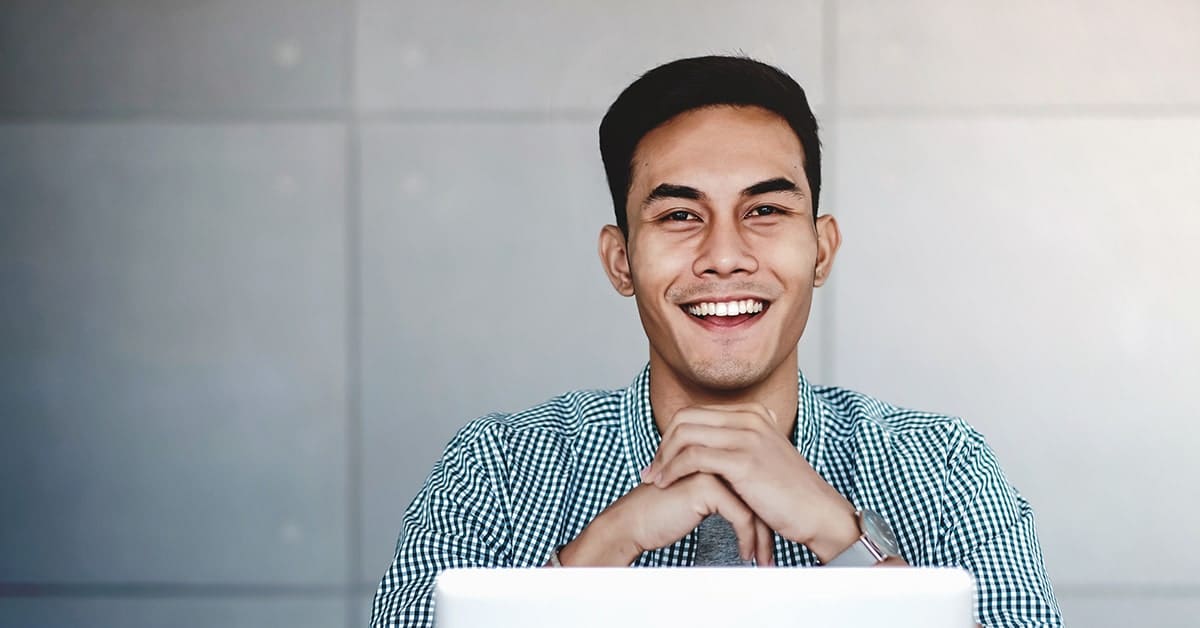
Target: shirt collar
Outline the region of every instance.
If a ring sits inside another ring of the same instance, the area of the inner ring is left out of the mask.
[[[661,436],[658,432],[654,420],[650,402],[650,388],[649,384],[650,368],[647,364],[626,391],[622,398],[620,412],[622,442],[634,477],[634,486],[641,482],[640,471],[650,464],[661,441]]]
[[[641,480],[639,472],[650,463],[661,442],[661,436],[656,428],[650,401],[650,368],[647,364],[626,390],[621,401],[621,436],[635,487]],[[822,410],[810,385],[802,372],[797,371],[798,399],[797,419],[791,439],[803,457],[812,465],[816,466],[817,446]]]

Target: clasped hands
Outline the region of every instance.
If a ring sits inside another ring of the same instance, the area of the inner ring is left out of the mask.
[[[760,403],[718,406],[690,407],[679,410],[663,430],[663,439],[650,465],[642,471],[643,483],[608,507],[576,539],[559,553],[564,564],[629,565],[640,553],[674,544],[711,514],[720,514],[731,523],[737,535],[740,554],[762,566],[773,565],[772,530],[790,540],[807,545],[823,561],[829,561],[859,537],[852,505],[819,475],[784,434],[775,413]]]

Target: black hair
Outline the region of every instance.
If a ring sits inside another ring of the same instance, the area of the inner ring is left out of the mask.
[[[817,212],[821,181],[818,126],[803,89],[795,80],[778,68],[747,57],[705,56],[673,61],[650,70],[627,87],[609,108],[599,127],[600,149],[614,206],[617,224],[628,237],[627,197],[631,183],[634,153],[638,144],[646,134],[678,115],[692,110],[721,105],[761,107],[782,117],[797,135],[804,152],[804,169],[811,190],[814,219]]]

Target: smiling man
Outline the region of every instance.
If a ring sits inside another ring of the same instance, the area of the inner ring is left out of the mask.
[[[622,92],[600,125],[600,145],[618,223],[602,228],[599,249],[604,268],[617,293],[634,298],[649,342],[649,363],[627,390],[570,392],[522,413],[481,417],[458,432],[405,514],[401,543],[374,600],[374,625],[431,626],[433,580],[443,568],[474,566],[680,566],[726,564],[791,567],[899,565],[959,565],[973,574],[978,585],[977,620],[987,626],[1058,626],[1062,621],[1045,571],[1030,506],[1008,482],[983,438],[960,419],[896,407],[851,390],[811,385],[798,370],[797,349],[808,320],[813,293],[829,277],[841,237],[835,218],[818,214],[821,177],[817,124],[801,87],[778,69],[746,58],[707,57],[675,61],[650,71]]]

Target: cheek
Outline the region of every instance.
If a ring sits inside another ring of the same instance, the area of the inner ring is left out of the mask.
[[[786,281],[799,281],[810,286],[814,276],[817,257],[817,249],[816,242],[811,238],[803,238],[797,237],[773,244],[770,249],[770,265],[780,277]]]
[[[681,274],[690,264],[687,255],[677,247],[669,247],[655,241],[638,242],[631,256],[631,269],[635,288],[653,293],[644,296],[660,296],[668,286],[677,281]]]

